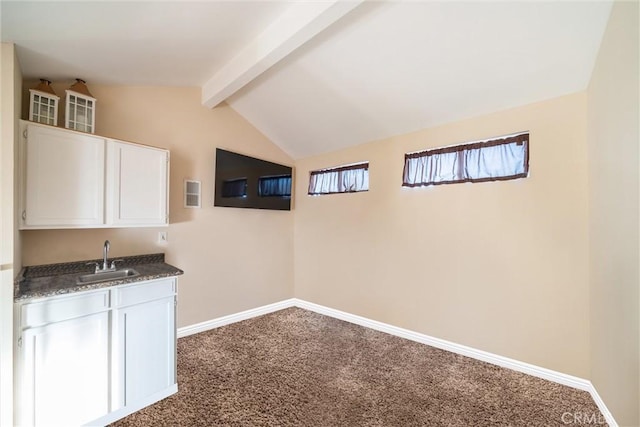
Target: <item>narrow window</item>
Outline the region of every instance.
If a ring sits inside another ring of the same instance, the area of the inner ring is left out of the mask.
[[[369,165],[366,161],[365,163],[356,164],[320,170],[311,171],[308,193],[310,195],[317,195],[368,191],[369,187],[369,174],[368,169]]]
[[[281,176],[276,176],[260,177],[258,183],[259,197],[291,197],[291,189],[292,179],[291,175],[283,175]]]
[[[527,177],[529,168],[529,133],[523,133],[516,135],[498,139],[472,143],[405,154],[405,161],[403,175],[403,186],[412,187],[467,182],[483,182],[501,180],[508,180]]]

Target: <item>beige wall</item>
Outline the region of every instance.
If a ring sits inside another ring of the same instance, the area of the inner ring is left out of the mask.
[[[21,231],[25,265],[99,257],[103,240],[111,239],[113,256],[163,251],[168,261],[186,271],[180,281],[179,326],[185,326],[293,296],[591,380],[621,425],[639,425],[640,389],[639,253],[638,116],[638,3],[616,3],[588,91],[296,161],[296,201],[293,213],[212,207],[214,150],[219,147],[290,165],[292,160],[226,105],[210,110],[200,106],[199,89],[88,86],[97,98],[97,133],[172,150],[169,244],[157,244],[157,229],[50,231]],[[406,189],[401,187],[403,153],[497,136],[523,130],[531,132],[531,176],[525,180]],[[312,197],[305,196],[309,170],[366,160],[370,162],[371,191],[365,193]],[[203,209],[190,210],[182,208],[182,183],[184,178],[203,180]],[[71,81],[53,85],[61,98]],[[3,75],[6,49],[3,44]]]
[[[296,297],[441,338],[581,377],[589,376],[588,337],[588,278],[586,124],[586,95],[581,93],[371,143],[297,162],[295,241],[295,291]],[[508,134],[529,129],[531,136],[530,178],[505,182],[448,185],[421,189],[401,188],[403,153]],[[313,197],[305,196],[309,170],[366,160],[370,161],[370,192]]]
[[[13,424],[13,324],[13,279],[16,273],[21,267],[20,239],[16,231],[14,209],[17,193],[15,189],[15,176],[16,144],[18,133],[17,120],[20,115],[22,77],[19,64],[16,58],[14,44],[2,43],[0,55],[0,199],[0,425],[6,426]]]
[[[213,183],[216,146],[284,164],[293,164],[292,160],[246,121],[225,104],[213,110],[200,106],[200,88],[124,87],[94,85],[88,82],[89,89],[97,99],[96,121],[98,134],[169,149],[171,153],[170,222],[167,246],[157,244],[159,228],[138,229],[22,231],[24,265],[59,262],[100,257],[103,240],[111,240],[111,253],[113,257],[154,252],[166,252],[166,261],[186,271],[179,281],[178,326],[184,326],[293,297],[291,260],[293,256],[293,212],[252,210],[213,207]],[[201,209],[183,209],[183,181],[186,177],[202,181],[203,203]],[[61,99],[71,81],[53,85]],[[25,96],[36,82],[25,82]],[[23,108],[23,117],[27,116],[27,108]]]
[[[591,329],[591,380],[619,424],[629,426],[640,426],[640,331],[639,308],[640,291],[639,258],[639,148],[640,142],[639,124],[639,39],[638,2],[614,3],[611,15],[588,90],[589,120],[589,173]]]

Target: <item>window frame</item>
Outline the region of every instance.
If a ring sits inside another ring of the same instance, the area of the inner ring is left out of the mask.
[[[412,188],[438,185],[464,183],[470,182],[475,183],[510,180],[529,177],[529,165],[530,141],[529,132],[522,132],[517,134],[513,134],[509,136],[488,140],[432,149],[409,153],[405,153],[405,158],[403,170],[403,181],[402,186]],[[440,154],[459,153],[460,164],[458,170],[466,172],[465,161],[465,152],[503,145],[509,145],[514,143],[524,146],[523,172],[509,175],[496,176],[479,178],[467,177],[462,177],[458,179],[443,181],[423,181],[409,182],[407,175],[408,161],[421,158],[442,155]]]
[[[309,183],[307,195],[315,196],[335,194],[354,193],[369,191],[369,162],[365,161],[347,165],[310,171],[309,176]],[[338,180],[340,180],[342,172],[353,171],[354,170],[362,170],[366,171],[366,189],[362,189],[339,191],[332,191],[322,192],[312,191],[313,177],[321,175],[327,175],[335,173],[338,173]]]

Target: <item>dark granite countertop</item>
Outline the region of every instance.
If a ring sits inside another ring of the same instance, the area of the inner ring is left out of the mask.
[[[16,278],[14,284],[14,302],[20,302],[34,298],[46,297],[115,286],[125,284],[161,278],[182,275],[183,271],[164,262],[164,253],[143,255],[117,258],[123,260],[117,263],[118,269],[125,268],[133,268],[139,272],[138,276],[105,281],[96,283],[78,284],[77,280],[80,275],[93,273],[94,267],[86,264],[94,262],[102,263],[102,259],[87,260],[67,263],[40,265],[24,267]]]

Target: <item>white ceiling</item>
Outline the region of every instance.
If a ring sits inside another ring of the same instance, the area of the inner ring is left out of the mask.
[[[25,78],[45,77],[56,81],[82,77],[91,84],[202,86],[204,105],[215,105],[218,99],[226,99],[231,106],[295,159],[579,91],[587,87],[611,8],[611,1],[499,2],[355,2],[329,15],[324,7],[335,0],[315,2],[268,1],[146,2],[1,2],[2,41],[14,41]]]
[[[160,1],[126,2],[103,1],[39,2],[2,0],[2,41],[13,41],[17,46],[18,58],[25,77],[46,77],[53,81],[81,77],[89,83],[131,85],[200,86],[287,8],[286,3],[257,1],[237,2],[168,2]]]

